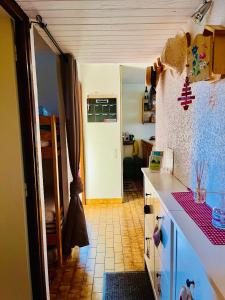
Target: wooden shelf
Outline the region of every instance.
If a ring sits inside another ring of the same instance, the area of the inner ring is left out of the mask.
[[[152,117],[153,114],[155,117],[155,108],[151,110],[147,110],[149,109],[146,110],[146,104],[147,106],[148,104],[147,98],[146,100],[143,96],[142,99],[142,124],[152,124],[156,123],[148,120]],[[148,117],[145,116],[147,115]]]

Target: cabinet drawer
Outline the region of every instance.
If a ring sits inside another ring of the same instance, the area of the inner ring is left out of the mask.
[[[145,253],[144,260],[145,258],[145,262],[149,276],[151,281],[152,287],[154,287],[154,279],[155,273],[154,273],[155,268],[154,261],[154,249],[153,247],[150,257],[148,257]]]
[[[155,225],[158,224],[158,225],[161,229],[161,241],[159,245],[156,249],[157,253],[158,252],[164,266],[165,270],[165,271],[168,275],[168,277],[170,276],[171,264],[172,257],[171,254],[171,249],[173,241],[172,238],[172,226],[173,226],[170,218],[160,203],[159,199],[156,206],[155,204]]]
[[[145,176],[144,181],[144,194],[145,200],[157,198],[159,196],[157,196],[155,191],[153,187],[149,181],[148,178],[147,180]]]
[[[179,299],[180,290],[182,286],[186,284],[186,280],[194,281],[195,285],[195,289],[191,289],[193,293],[192,297],[196,300],[202,300],[200,299],[209,300],[217,299],[205,272],[201,262],[199,258],[187,240],[182,233],[182,232],[175,228],[175,242],[176,246],[175,257],[175,299]],[[213,258],[208,257],[212,260]]]
[[[155,293],[157,297],[157,299],[164,300],[169,300],[171,299],[170,292],[170,278],[165,270],[161,259],[157,251],[155,251],[155,264],[154,281],[154,285]]]
[[[148,270],[150,276],[153,281],[154,275],[154,245],[152,237],[152,233],[154,226],[154,217],[151,213],[150,215],[145,215],[145,260]]]

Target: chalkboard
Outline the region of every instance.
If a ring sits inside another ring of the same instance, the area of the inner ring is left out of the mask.
[[[88,122],[116,122],[117,120],[117,99],[115,98],[88,98],[87,101],[87,118]]]

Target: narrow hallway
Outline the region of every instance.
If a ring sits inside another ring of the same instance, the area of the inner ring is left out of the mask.
[[[144,248],[144,233],[143,194],[140,192],[127,192],[124,196],[125,203],[121,204],[93,205],[84,206],[90,240],[90,245],[79,250],[77,247],[73,250],[72,257],[61,268],[56,271],[55,277],[50,286],[51,294],[51,300],[78,299],[102,299],[103,275],[104,272],[135,271],[144,269],[144,260],[143,256]]]

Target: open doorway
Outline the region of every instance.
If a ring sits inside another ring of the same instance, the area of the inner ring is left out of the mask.
[[[148,166],[148,158],[154,144],[155,128],[155,115],[154,111],[149,111],[147,108],[148,89],[145,85],[145,78],[146,68],[143,66],[121,66],[121,76],[122,116],[122,137],[123,149],[122,153],[123,167],[123,183],[124,201],[128,201],[134,197],[139,195],[143,190],[143,180],[141,168]]]
[[[81,202],[79,196],[82,190],[82,184],[79,175],[80,158],[79,145],[79,135],[82,128],[79,123],[80,107],[79,109],[80,98],[76,62],[73,57],[60,51],[60,55],[49,47],[36,30],[33,27],[31,32],[32,42],[32,58],[34,69],[33,79],[35,87],[35,108],[37,145],[39,172],[39,186],[41,193],[41,199],[43,214],[43,227],[45,242],[45,246],[43,250],[48,265],[47,269],[50,286],[50,291],[52,292],[53,281],[62,268],[63,263],[68,259],[73,257],[72,253],[75,246],[82,247],[88,245],[88,239],[84,214]],[[73,175],[70,173],[73,169]]]
[[[62,229],[64,222],[64,217],[68,208],[69,192],[69,177],[70,175],[67,160],[67,152],[64,123],[60,105],[60,84],[58,76],[58,56],[41,37],[37,30],[34,27],[32,33],[33,41],[33,50],[34,76],[36,99],[37,142],[40,186],[43,210],[44,235],[46,242],[45,254],[48,265],[48,272],[50,283],[55,274],[55,267],[62,264],[63,257],[62,252]]]

